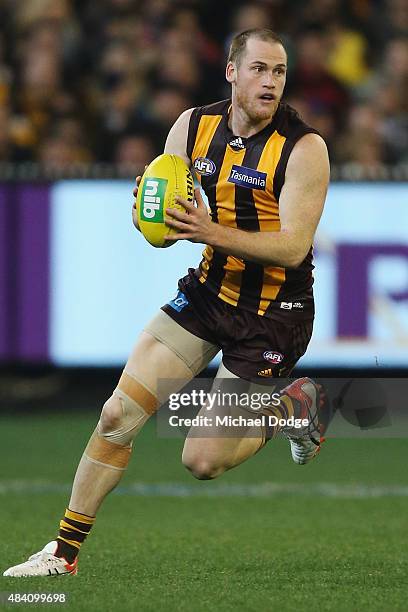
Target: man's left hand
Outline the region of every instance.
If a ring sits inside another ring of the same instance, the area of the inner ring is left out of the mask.
[[[176,201],[185,208],[185,212],[180,211],[172,208],[167,208],[166,213],[167,217],[166,222],[168,226],[177,230],[177,234],[166,235],[165,239],[170,241],[184,240],[188,240],[195,243],[202,243],[207,244],[217,225],[211,221],[207,207],[201,195],[199,187],[194,190],[195,200],[197,206],[178,196]]]

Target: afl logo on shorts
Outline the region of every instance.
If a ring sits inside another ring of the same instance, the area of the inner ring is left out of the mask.
[[[284,357],[280,352],[274,351],[268,350],[270,351],[265,351],[263,354],[263,358],[267,361],[274,364],[278,364],[281,363]]]
[[[200,157],[194,160],[194,168],[198,174],[205,176],[209,176],[215,173],[216,169],[216,166],[214,162],[208,158]]]

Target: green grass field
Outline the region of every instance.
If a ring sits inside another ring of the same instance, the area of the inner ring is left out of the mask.
[[[308,466],[295,466],[291,461],[286,440],[275,440],[254,458],[215,481],[194,481],[180,463],[182,440],[157,439],[153,421],[146,426],[135,445],[132,463],[119,489],[106,500],[91,535],[81,553],[78,576],[53,579],[2,579],[0,592],[64,592],[69,600],[63,610],[202,611],[305,611],[310,609],[352,611],[390,611],[407,609],[408,531],[408,479],[406,470],[407,440],[328,440],[318,459]],[[77,413],[70,418],[57,414],[0,418],[2,442],[0,488],[1,570],[24,560],[56,535],[57,524],[64,510],[76,464],[95,421],[95,415]]]

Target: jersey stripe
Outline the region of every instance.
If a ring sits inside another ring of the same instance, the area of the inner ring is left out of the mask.
[[[280,227],[279,210],[279,206],[273,190],[273,182],[274,172],[278,165],[286,138],[275,131],[268,139],[262,151],[258,164],[258,170],[267,174],[267,182],[265,191],[261,190],[254,190],[254,198],[259,224],[260,231],[279,231]]]
[[[267,173],[267,183],[265,191],[259,190],[254,190],[254,199],[257,211],[260,231],[266,231],[271,232],[280,230],[280,226],[279,205],[274,195],[273,188],[273,176],[282,154],[282,150],[287,138],[274,131],[267,141],[262,151],[258,165],[258,170]],[[263,271],[262,285],[259,294],[259,299],[258,314],[263,316],[271,301],[275,299],[279,291],[281,286],[285,281],[285,269],[281,267],[269,266],[265,266]]]
[[[295,143],[296,142],[292,140],[286,139],[282,148],[280,157],[279,162],[276,167],[273,182],[273,190],[276,200],[279,201],[280,194],[285,180],[285,176],[287,164],[290,154],[291,153]]]
[[[254,194],[258,190],[237,186],[236,189],[236,210],[237,226],[239,229],[256,232],[260,229]],[[244,268],[241,278],[241,289],[237,305],[239,307],[247,308],[253,306],[253,296],[260,294],[263,282],[263,266],[244,259]],[[268,135],[265,131],[264,137],[257,147],[252,147],[246,150],[242,165],[246,167],[257,168],[264,144],[267,139]]]
[[[199,281],[203,283],[206,281],[208,274],[209,269],[213,256],[213,249],[211,246],[207,245],[202,254],[203,259],[202,260],[200,266],[201,275],[199,277]]]
[[[207,124],[207,132],[203,131],[206,147],[197,147],[197,157],[207,157],[212,160],[216,168],[214,173],[209,176],[201,175],[201,184],[207,196],[210,207],[212,220],[218,223],[218,213],[216,203],[216,188],[219,178],[224,152],[221,147],[217,147],[216,143],[220,141],[223,132],[222,125],[222,116],[204,116],[200,122],[200,126],[203,122],[203,130]],[[194,155],[195,147],[193,153],[193,159],[197,159]],[[208,121],[203,121],[204,119]]]
[[[211,212],[211,217],[214,222],[218,223],[220,212],[217,205],[217,200],[218,196],[217,191],[225,153],[226,143],[223,136],[224,130],[222,115],[218,116],[205,116],[202,118],[207,120],[203,125],[203,129],[202,134],[208,144],[206,149],[202,148],[197,148],[197,152],[201,152],[199,156],[205,156],[212,160],[216,168],[214,174],[201,177],[201,184],[207,196]],[[203,258],[208,262],[208,270],[202,269],[202,273],[199,279],[202,283],[206,283],[210,285],[213,292],[218,294],[220,286],[225,273],[224,266],[227,261],[227,256],[211,248],[206,247],[203,253]],[[193,156],[195,160],[195,155],[196,147],[194,147]],[[205,125],[207,125],[208,134],[205,130]],[[200,139],[197,137],[196,142]],[[208,133],[211,134],[210,139]]]
[[[218,219],[221,224],[236,228],[237,226],[236,211],[236,185],[228,181],[231,171],[233,165],[241,165],[245,154],[245,150],[235,151],[227,144],[216,188],[216,198]],[[226,259],[223,264],[224,273],[218,289],[218,296],[222,298],[229,303],[236,307],[240,291],[241,274],[237,273],[237,269],[243,269],[243,265],[238,263],[235,257],[231,256],[222,256]]]
[[[216,198],[218,217],[221,224],[236,228],[237,226],[236,193],[239,188],[234,183],[227,181],[231,174],[232,165],[242,165],[245,154],[245,149],[239,151],[235,151],[227,144],[216,188]]]
[[[202,176],[196,173],[198,179],[206,193],[209,200],[211,211],[211,217],[214,222],[218,222],[217,216],[217,212],[214,199],[210,199],[209,191],[210,189],[209,185],[210,179],[215,180],[215,186],[218,179],[220,163],[217,164],[217,160],[211,157],[212,152],[210,151],[211,145],[220,129],[220,124],[223,116],[219,114],[217,115],[205,115],[201,116],[198,126],[197,133],[191,157],[192,161],[200,157],[210,157],[216,165],[216,173],[210,177]],[[207,245],[202,254],[203,258],[201,265],[201,274],[199,278],[200,282],[204,283],[207,279],[210,267],[214,265],[214,249]]]
[[[209,147],[212,140],[222,118],[222,115],[205,115],[200,118],[192,155],[192,159],[195,159],[199,157],[207,157]]]

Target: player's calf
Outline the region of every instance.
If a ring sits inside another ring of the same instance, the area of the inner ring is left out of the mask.
[[[226,436],[229,433],[228,428],[221,428],[226,437],[222,437],[216,435],[205,437],[196,437],[190,433],[185,440],[182,457],[182,463],[191,473],[196,478],[202,480],[209,480],[214,479],[220,476],[225,472],[239,465],[258,452],[263,445],[262,431],[258,427],[255,434],[251,429],[250,436],[247,428],[238,434]]]

